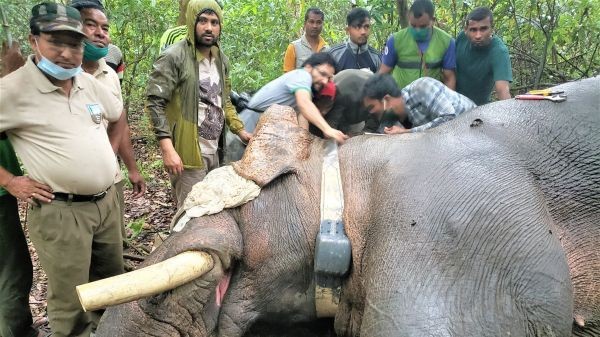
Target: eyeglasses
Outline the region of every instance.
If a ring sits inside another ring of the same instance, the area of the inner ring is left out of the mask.
[[[52,50],[56,52],[61,52],[65,49],[67,49],[71,52],[75,54],[79,54],[83,53],[84,45],[83,41],[61,41],[57,39],[53,38],[47,39],[39,37],[39,39],[46,41],[49,45]]]

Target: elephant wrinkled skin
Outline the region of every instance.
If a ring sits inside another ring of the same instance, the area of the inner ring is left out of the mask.
[[[420,134],[354,137],[338,149],[345,201],[344,219],[353,254],[351,270],[343,285],[341,301],[334,322],[337,336],[474,336],[596,336],[600,335],[600,174],[600,77],[559,86],[570,96],[566,102],[505,100],[480,107],[439,127]],[[190,221],[183,231],[172,235],[145,263],[150,264],[188,250],[206,250],[215,257],[216,266],[208,275],[166,293],[107,309],[97,332],[98,337],[141,336],[243,336],[257,321],[263,326],[275,322],[290,324],[315,320],[313,270],[314,243],[319,227],[320,180],[324,141],[308,135],[295,124],[295,113],[288,108],[272,107],[259,122],[256,134],[242,160],[233,164],[238,173],[264,187],[256,199],[240,207]],[[228,274],[232,277],[220,308],[215,302],[215,288]]]

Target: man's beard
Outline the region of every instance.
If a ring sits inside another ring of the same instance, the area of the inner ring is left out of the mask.
[[[211,47],[217,44],[218,39],[213,35],[211,35],[212,37],[212,41],[209,43],[205,43],[202,39],[202,37],[198,38],[198,36],[195,36],[195,42],[197,47]]]

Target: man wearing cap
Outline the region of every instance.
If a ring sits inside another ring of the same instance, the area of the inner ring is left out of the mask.
[[[99,0],[73,0],[71,6],[79,10],[83,25],[83,31],[87,37],[84,43],[84,48],[82,68],[87,73],[92,75],[103,84],[122,102],[121,88],[118,76],[107,64],[104,58],[108,55],[109,33],[109,24],[103,6]],[[123,112],[117,124],[120,131],[120,141],[116,145],[111,138],[111,144],[123,161],[128,171],[128,176],[133,188],[133,197],[139,197],[145,192],[146,188],[145,182],[137,167],[130,136],[130,131],[125,112]],[[123,233],[125,234],[125,224],[123,219],[125,206],[123,193],[124,182],[119,166],[115,174],[115,186],[119,200]]]
[[[214,0],[191,0],[187,6],[186,19],[188,32],[187,38],[174,44],[163,52],[155,62],[148,81],[145,108],[150,115],[162,154],[164,164],[171,177],[174,194],[178,207],[182,206],[185,198],[194,184],[202,180],[208,171],[218,167],[224,144],[225,126],[245,141],[250,140],[251,134],[245,131],[229,98],[230,86],[228,61],[218,45],[223,19],[221,6]]]
[[[123,273],[122,242],[117,199],[114,184],[114,174],[117,165],[106,130],[101,123],[105,119],[116,123],[123,109],[118,99],[90,75],[82,72],[81,66],[84,50],[81,17],[76,9],[53,3],[43,3],[32,7],[29,41],[34,54],[29,56],[24,66],[0,80],[0,132],[5,132],[29,175],[17,176],[0,167],[0,186],[16,197],[29,203],[28,214],[29,235],[37,251],[40,262],[48,277],[48,315],[54,336],[90,336],[92,322],[98,318],[94,313],[83,313],[74,286],[93,280]],[[113,133],[114,126],[111,122],[108,133]]]

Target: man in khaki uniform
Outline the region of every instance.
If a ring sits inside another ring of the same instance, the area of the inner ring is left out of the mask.
[[[92,329],[92,322],[99,318],[92,313],[83,313],[74,286],[90,281],[123,273],[122,242],[117,199],[113,182],[117,164],[106,130],[101,123],[105,119],[114,122],[119,119],[122,107],[117,98],[91,76],[81,72],[84,34],[79,13],[76,9],[53,3],[42,3],[32,9],[30,44],[34,52],[23,67],[0,80],[0,132],[5,132],[28,172],[27,182],[11,193],[30,204],[28,215],[29,235],[38,253],[39,259],[48,277],[48,313],[52,330],[55,337],[78,336],[89,336]],[[0,170],[0,186],[10,188],[15,177],[6,170]],[[113,132],[114,127],[109,124],[108,133]]]
[[[71,6],[79,10],[82,20],[84,32],[87,38],[84,42],[84,50],[82,67],[85,72],[92,75],[103,84],[122,102],[121,88],[119,78],[115,71],[108,65],[105,59],[108,52],[109,38],[109,24],[103,6],[99,0],[75,0],[71,2]],[[123,161],[128,171],[128,176],[133,188],[133,197],[141,197],[147,189],[144,179],[138,170],[134,155],[126,114],[124,111],[116,126],[120,131],[116,139],[110,139],[111,144]],[[124,199],[124,181],[120,169],[116,168],[115,185],[120,206],[123,234],[125,236],[124,210],[125,206]]]

